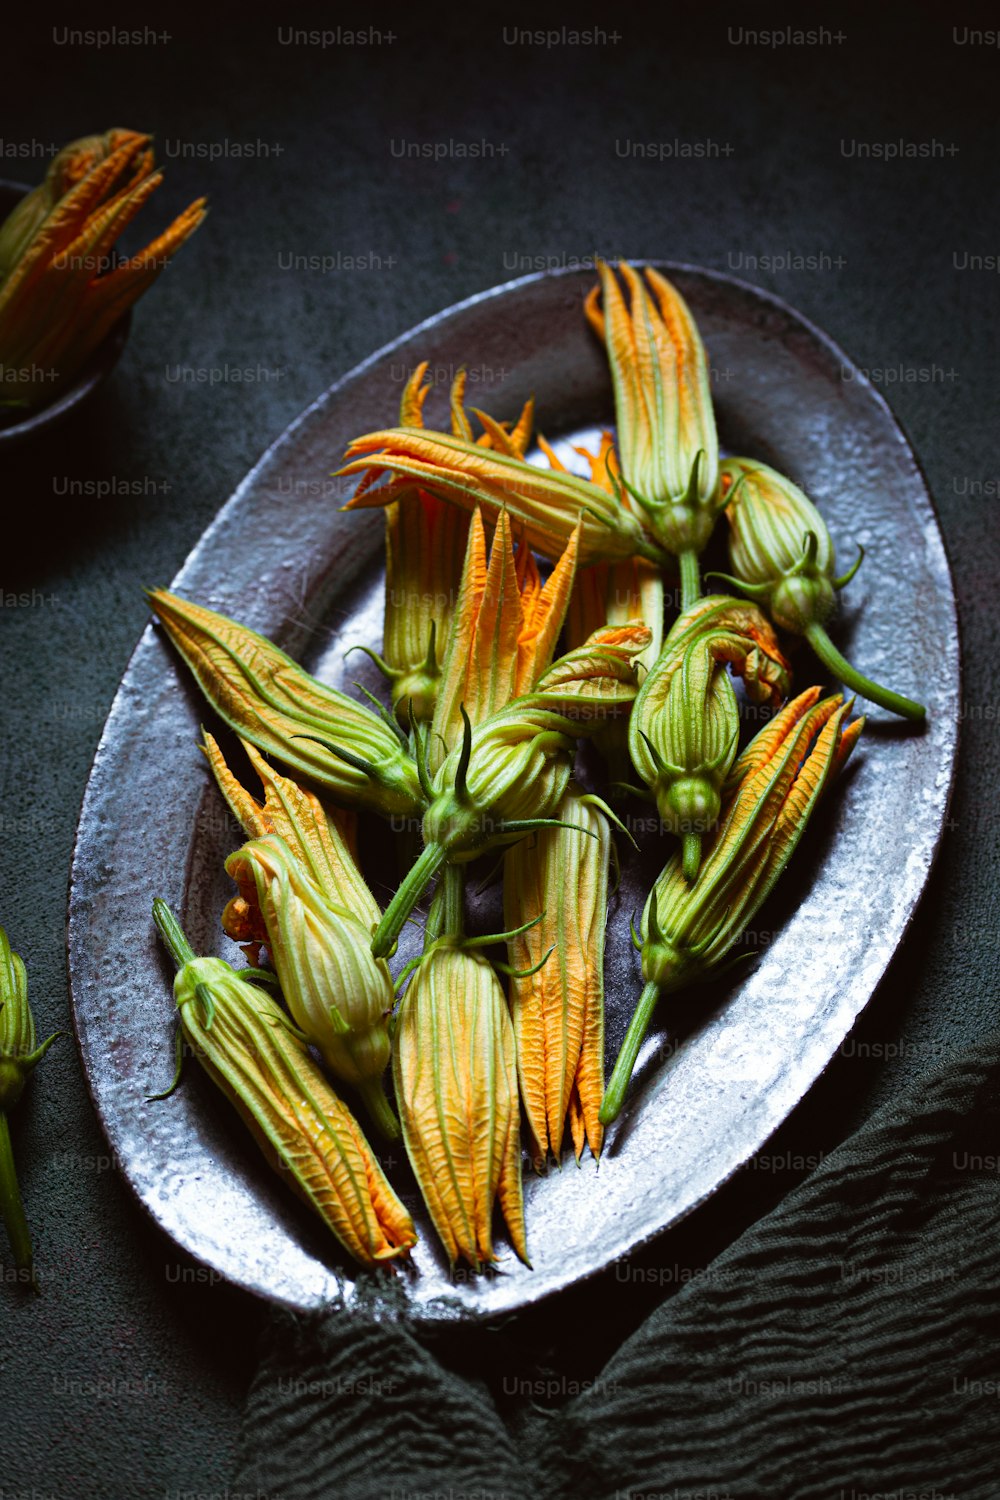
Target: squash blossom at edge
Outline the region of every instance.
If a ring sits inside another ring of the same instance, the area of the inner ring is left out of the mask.
[[[845,659],[832,643],[825,627],[836,609],[836,593],[852,580],[864,557],[862,548],[855,563],[841,577],[835,577],[834,548],[823,517],[799,487],[770,467],[752,460],[731,457],[722,464],[721,483],[730,498],[726,513],[730,524],[729,553],[735,576],[717,575],[738,591],[762,602],[779,628],[804,637],[833,676],[858,694],[900,716],[919,723],[927,716],[923,705],[869,680]]]
[[[167,904],[158,900],[153,903],[154,920],[179,969],[173,984],[181,1029],[206,1072],[236,1108],[269,1161],[318,1215],[353,1257],[370,1268],[408,1252],[417,1242],[411,1217],[396,1196],[350,1112],[333,1091],[279,1007],[260,987],[244,979],[220,958],[195,958]]]
[[[5,930],[0,926],[0,1214],[6,1229],[16,1269],[34,1290],[38,1290],[34,1269],[32,1243],[15,1169],[8,1114],[18,1104],[28,1079],[59,1033],[54,1033],[38,1045],[34,1020],[28,1001],[27,975],[22,958],[12,951]]]
[[[837,694],[818,703],[820,688],[811,688],[789,703],[750,743],[733,766],[724,814],[693,885],[684,876],[681,857],[672,857],[650,894],[642,919],[642,970],[645,984],[613,1071],[599,1115],[604,1125],[613,1122],[620,1110],[638,1053],[659,997],[701,978],[716,967],[742,935],[785,868],[818,801],[853,749],[865,721],[859,718],[845,728],[842,723],[850,707]]]
[[[227,804],[251,840],[273,832],[283,837],[292,854],[329,899],[348,908],[365,924],[374,927],[382,914],[357,865],[354,849],[356,835],[354,814],[340,808],[334,816],[312,792],[274,770],[248,740],[239,742],[264,786],[266,800],[260,805],[231,772],[214,737],[206,731],[202,748]],[[235,941],[256,948],[267,940],[258,913],[239,895],[230,900],[221,918],[224,931]],[[257,952],[250,952],[251,962],[257,962]]]

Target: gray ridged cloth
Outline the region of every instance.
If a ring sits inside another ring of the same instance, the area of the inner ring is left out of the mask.
[[[384,1304],[350,1312],[337,1307],[310,1320],[275,1314],[248,1401],[239,1476],[232,1489],[292,1500],[323,1496],[358,1500],[532,1500],[541,1496],[641,1500],[986,1500],[1000,1494],[1000,1032],[940,1066],[870,1120],[774,1211],[747,1231],[697,1280],[663,1303],[611,1359],[593,1389],[549,1415],[531,1412],[512,1435],[499,1417],[487,1385],[447,1370]]]

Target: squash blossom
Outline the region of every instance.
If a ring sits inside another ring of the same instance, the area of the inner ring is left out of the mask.
[[[629,295],[628,307],[611,267],[598,260],[600,282],[586,298],[584,314],[605,345],[613,382],[622,484],[645,513],[647,526],[663,549],[679,558],[683,607],[688,607],[700,593],[698,558],[710,537],[724,500],[718,486],[718,446],[706,354],[691,312],[677,289],[657,271],[645,267],[645,281],[624,261],[618,266]]]
[[[746,459],[727,459],[722,466],[722,486],[731,499],[726,512],[730,523],[729,556],[735,576],[718,575],[738,591],[764,604],[778,627],[805,638],[836,679],[874,703],[910,720],[921,721],[927,716],[923,705],[871,681],[846,661],[830,640],[825,627],[836,609],[836,593],[853,578],[864,557],[863,548],[849,571],[835,578],[834,550],[828,529],[818,510],[796,485],[768,466]]]
[[[270,641],[234,621],[158,588],[150,592],[150,603],[210,704],[235,732],[294,772],[350,806],[374,810],[385,816],[419,816],[424,802],[415,765],[402,731],[383,709],[381,717],[342,693],[317,681]]]
[[[513,1027],[501,984],[487,959],[451,934],[429,944],[401,1000],[394,1038],[393,1075],[406,1150],[436,1229],[453,1264],[460,1256],[477,1269],[496,1259],[492,1242],[491,1221],[495,1200],[500,1204],[516,1254],[528,1264],[522,1193],[517,1072]]]
[[[478,506],[472,518],[458,604],[450,632],[428,747],[429,763],[435,770],[446,752],[462,739],[463,709],[474,726],[515,698],[531,689],[550,663],[562,625],[576,569],[579,526],[544,587],[533,554],[522,542],[515,554],[508,512],[502,511],[495,530],[488,565],[485,532]]]
[[[610,715],[630,708],[638,684],[631,658],[648,644],[648,632],[637,626],[601,633],[592,642],[552,664],[531,692],[513,700],[474,728],[466,713],[462,741],[450,751],[432,781],[427,770],[424,748],[418,739],[418,759],[429,805],[422,821],[424,848],[392,898],[373,939],[372,951],[378,958],[389,955],[402,927],[432,879],[447,862],[466,863],[490,848],[507,845],[551,821],[571,778],[576,740],[607,724]]]
[[[629,751],[637,771],[653,792],[663,826],[683,840],[683,869],[689,881],[697,876],[703,836],[714,827],[720,813],[722,789],[737,753],[740,714],[726,664],[743,677],[751,699],[779,703],[789,688],[788,668],[769,622],[756,606],[721,596],[708,596],[677,618],[658,659],[639,690],[629,724]]]
[[[599,1114],[604,1125],[612,1122],[619,1113],[640,1046],[659,998],[708,975],[739,940],[786,866],[821,795],[850,754],[865,720],[842,725],[850,707],[838,695],[819,701],[820,688],[811,688],[789,703],[749,744],[733,767],[722,818],[693,884],[687,881],[680,856],[671,858],[649,896],[642,918],[641,950],[644,988],[621,1049]]]
[[[362,646],[390,682],[394,708],[402,724],[408,725],[411,704],[415,719],[425,722],[432,717],[439,685],[441,649],[449,637],[450,622],[458,599],[469,525],[468,518],[460,509],[419,486],[408,486],[386,508],[386,560],[385,609],[382,656]],[[406,385],[401,402],[400,426],[422,429],[424,404],[430,385],[424,383],[427,362],[417,365]],[[460,369],[451,388],[452,434],[472,441],[472,431],[464,405],[466,373]],[[500,428],[500,441],[515,452],[523,450],[531,431],[533,405],[529,402],[512,432]],[[487,431],[479,442],[489,447],[493,440]]]
[[[221,792],[249,838],[259,838],[271,833],[279,834],[312,880],[336,902],[349,907],[362,921],[374,927],[382,915],[356,863],[354,814],[340,809],[334,817],[311,792],[274,770],[248,741],[240,741],[265,790],[265,803],[258,803],[231,772],[214,737],[205,732],[203,748]],[[240,895],[228,903],[221,920],[225,932],[235,941],[257,947],[266,940],[259,914]],[[254,963],[259,955],[253,950],[247,954]]]
[[[662,565],[667,554],[643,522],[616,497],[601,486],[564,471],[543,470],[512,452],[488,450],[469,440],[434,432],[402,428],[373,432],[352,441],[339,474],[360,473],[363,477],[359,489],[343,509],[386,505],[413,482],[470,512],[478,505],[493,522],[505,508],[528,546],[555,562],[561,556],[578,524],[582,525],[578,564],[626,559],[638,554]],[[377,484],[386,473],[392,477],[387,484]]]
[[[0,926],[0,1216],[4,1222],[16,1269],[34,1290],[38,1290],[33,1264],[32,1242],[16,1175],[8,1116],[19,1101],[30,1075],[59,1033],[53,1033],[42,1044],[37,1043],[34,1020],[28,1003],[26,970],[22,958],[12,951],[5,930]]]
[[[536,1168],[544,1163],[550,1150],[559,1159],[567,1116],[578,1162],[586,1142],[595,1158],[600,1154],[603,1131],[598,1115],[604,1088],[604,1025],[603,966],[611,837],[608,824],[590,799],[571,784],[556,812],[566,826],[545,828],[511,848],[504,859],[504,908],[506,925],[516,931],[508,940],[508,960],[512,973],[509,996],[516,1046],[520,1090],[531,1135],[531,1155]]]
[[[292,1017],[308,1040],[317,1046],[328,1068],[340,1079],[357,1088],[378,1128],[391,1139],[399,1129],[380,1084],[390,1053],[388,1022],[395,1000],[392,976],[385,961],[371,956],[372,926],[351,905],[339,904],[313,880],[278,834],[270,834],[250,841],[226,860],[226,869],[239,887],[241,897],[250,909],[259,912],[270,956]]]
[[[311,1057],[307,1045],[275,1002],[257,985],[239,976],[221,958],[195,958],[167,904],[159,899],[152,904],[155,922],[178,968],[173,987],[182,1032],[203,1068],[235,1107],[266,1156],[358,1262],[371,1268],[408,1252],[417,1241],[412,1219],[393,1191],[351,1113],[333,1091]]]
[[[33,407],[48,401],[77,374],[125,311],[143,294],[206,216],[205,199],[197,199],[158,237],[133,257],[115,259],[114,243],[162,182],[162,173],[154,168],[149,136],[126,130],[114,130],[71,143],[52,160],[44,182],[21,201],[0,229],[0,406]]]

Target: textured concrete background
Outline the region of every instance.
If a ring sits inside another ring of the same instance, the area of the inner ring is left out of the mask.
[[[544,1370],[583,1382],[650,1306],[777,1200],[885,1096],[992,1021],[999,936],[993,808],[1000,706],[996,666],[1000,475],[996,447],[998,273],[974,266],[1000,253],[996,182],[998,49],[973,39],[989,14],[947,21],[909,8],[907,22],[839,11],[817,44],[755,45],[745,7],[653,33],[605,13],[596,45],[513,44],[511,17],[472,9],[446,26],[348,16],[338,24],[381,27],[382,40],[368,45],[288,43],[288,27],[243,9],[195,23],[132,15],[145,40],[97,46],[40,20],[5,28],[0,176],[36,181],[54,145],[113,123],[153,131],[168,178],[145,219],[147,234],[199,193],[210,195],[211,218],[139,309],[124,360],[101,396],[54,435],[0,459],[4,520],[0,557],[3,734],[0,746],[0,919],[27,962],[39,1028],[69,1027],[64,949],[66,879],[77,812],[101,724],[146,615],[140,585],[167,582],[252,461],[315,394],[384,342],[458,299],[524,272],[588,255],[672,257],[732,272],[779,293],[831,334],[886,390],[928,473],[955,573],[964,638],[966,707],[959,784],[946,843],[913,933],[855,1035],[754,1169],[636,1263],[525,1318],[440,1345],[450,1362],[484,1371],[515,1424],[525,1382]],[[16,1143],[45,1295],[24,1297],[0,1244],[0,1496],[132,1496],[225,1491],[263,1309],[198,1272],[146,1221],[117,1174],[90,1106],[71,1035],[54,1046],[16,1120]],[[288,269],[293,257],[333,257],[334,270]],[[338,25],[302,7],[296,30]],[[462,159],[447,143],[487,143],[481,156]],[[405,154],[412,143],[439,149],[439,160]],[[870,144],[922,155],[863,154]],[[784,25],[753,8],[756,28]]]

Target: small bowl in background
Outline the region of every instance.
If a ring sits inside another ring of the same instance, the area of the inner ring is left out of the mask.
[[[0,447],[28,439],[62,420],[100,387],[117,363],[127,342],[131,324],[130,309],[116,323],[71,384],[63,389],[49,403],[30,409],[0,408]],[[27,185],[0,179],[0,224],[10,214],[20,199],[32,189]]]

